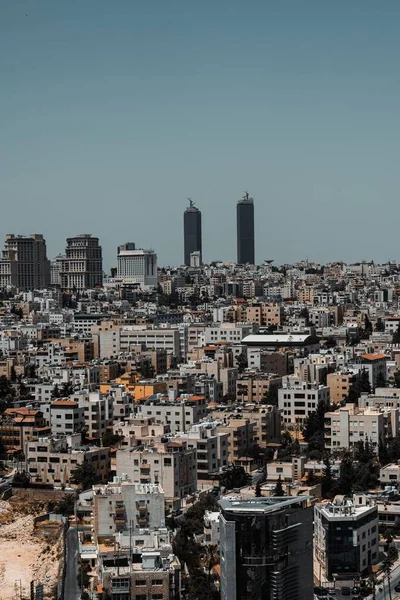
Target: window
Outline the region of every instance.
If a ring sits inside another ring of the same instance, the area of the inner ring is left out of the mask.
[[[146,586],[146,580],[136,580],[136,586]]]
[[[156,580],[152,580],[152,585],[163,585],[163,581],[162,579],[158,579]]]

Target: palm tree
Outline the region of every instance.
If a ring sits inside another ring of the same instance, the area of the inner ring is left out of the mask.
[[[212,569],[219,561],[219,557],[218,546],[215,544],[205,545],[205,556],[204,560],[207,571],[208,577],[208,581],[210,584],[211,574]]]

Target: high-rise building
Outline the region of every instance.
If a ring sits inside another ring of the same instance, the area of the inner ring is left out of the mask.
[[[62,263],[60,272],[61,284],[62,290],[68,291],[90,289],[103,286],[102,248],[99,244],[99,239],[89,234],[82,234],[67,239],[66,255]]]
[[[61,276],[62,264],[65,259],[65,255],[59,254],[55,258],[51,260],[50,267],[50,282],[52,286],[61,286]]]
[[[220,518],[221,582],[221,600],[313,600],[313,510],[306,497],[261,497],[248,500],[232,499],[224,499],[220,500],[221,512]]]
[[[22,291],[27,291],[46,288],[50,283],[50,263],[47,258],[46,243],[42,234],[31,234],[28,238],[22,235],[6,234],[5,246],[0,263],[0,287],[4,287],[13,286]]]
[[[254,202],[253,198],[250,198],[248,193],[246,192],[244,197],[237,202],[237,264],[255,264],[255,245],[254,222]]]
[[[118,260],[117,274],[117,278],[125,284],[137,284],[140,289],[144,290],[157,287],[157,254],[152,250],[135,249],[135,243],[131,242],[118,247],[117,262]]]
[[[184,213],[184,259],[185,265],[190,266],[191,262],[191,254],[195,252],[200,252],[200,264],[202,259],[202,222],[201,211],[196,207],[194,205],[193,201],[189,198],[190,205],[186,209]]]

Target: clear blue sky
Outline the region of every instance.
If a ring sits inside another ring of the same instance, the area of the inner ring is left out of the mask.
[[[209,0],[106,0],[4,0],[0,9],[0,245],[6,233],[45,233],[51,257],[64,249],[66,236],[89,231],[101,238],[107,268],[115,262],[116,246],[127,241],[157,250],[160,264],[183,263],[182,216],[189,195],[202,210],[204,259],[236,259],[235,204],[246,189],[256,199],[256,259],[273,258],[279,263],[308,258],[316,261],[400,258],[399,238],[400,206],[400,67],[400,2],[396,0],[277,1]]]

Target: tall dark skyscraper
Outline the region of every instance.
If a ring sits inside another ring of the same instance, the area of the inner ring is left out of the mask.
[[[254,223],[254,202],[253,198],[250,198],[248,193],[246,192],[244,197],[237,203],[237,264],[255,264],[255,246]]]
[[[220,534],[221,600],[313,600],[313,508],[307,505],[308,497],[263,497],[244,500],[221,499]]]
[[[185,265],[190,266],[190,255],[194,252],[200,252],[200,262],[202,257],[202,225],[201,212],[194,204],[190,198],[188,198],[190,204],[184,212],[184,259]]]

